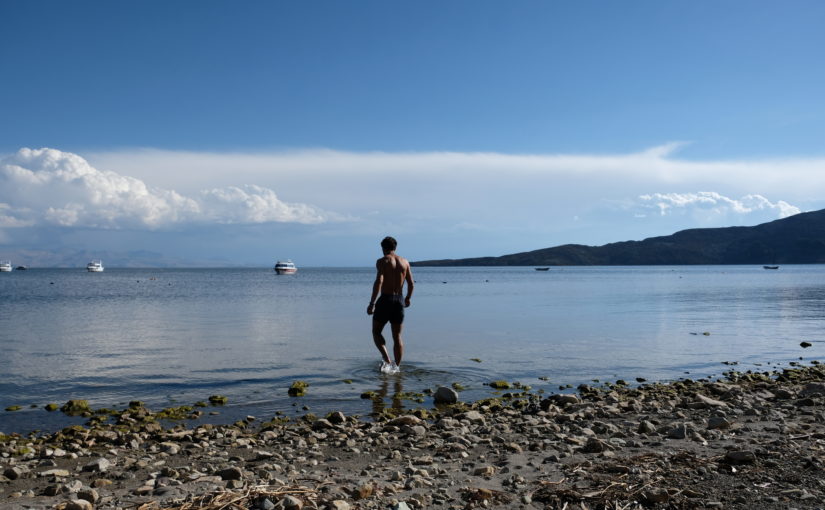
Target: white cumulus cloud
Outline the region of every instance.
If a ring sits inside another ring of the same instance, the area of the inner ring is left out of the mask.
[[[202,223],[234,224],[280,222],[319,223],[340,217],[307,204],[282,202],[271,189],[249,185],[241,187],[233,186],[203,190],[198,196],[188,197],[173,190],[148,186],[141,180],[113,172],[96,169],[78,155],[48,148],[34,149],[24,148],[0,161],[0,227],[10,228],[43,225],[113,229],[124,228],[157,229],[175,225]]]
[[[773,202],[761,195],[751,194],[735,199],[724,196],[716,192],[698,192],[694,193],[660,193],[646,194],[639,197],[643,206],[656,208],[663,217],[677,210],[687,210],[696,209],[722,215],[729,213],[733,213],[742,215],[762,211],[772,212],[778,218],[784,218],[801,212],[799,208],[781,200]]]

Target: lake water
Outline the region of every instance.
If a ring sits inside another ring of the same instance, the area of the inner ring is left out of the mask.
[[[0,412],[0,432],[47,430],[66,425],[66,416],[42,410],[44,404],[82,397],[97,407],[117,407],[137,398],[153,408],[194,403],[214,394],[227,395],[230,402],[210,421],[231,420],[249,414],[268,420],[277,410],[295,416],[305,405],[318,414],[334,409],[364,415],[380,407],[359,395],[370,390],[386,395],[385,405],[418,406],[406,400],[393,402],[392,394],[461,383],[463,400],[491,396],[490,380],[506,379],[557,392],[562,385],[643,377],[650,381],[717,376],[729,368],[721,362],[739,361],[738,369],[766,370],[796,360],[821,359],[825,350],[825,265],[783,266],[775,272],[754,266],[605,267],[565,267],[539,273],[532,268],[415,268],[416,289],[405,325],[406,353],[401,375],[383,376],[377,370],[380,358],[370,336],[371,319],[366,315],[374,269],[302,268],[296,275],[277,275],[270,269],[108,269],[102,274],[76,269],[38,269],[0,274],[0,409],[21,404],[21,412]],[[306,397],[288,398],[287,389],[295,379],[311,383]],[[812,342],[812,348],[801,349],[800,341]]]

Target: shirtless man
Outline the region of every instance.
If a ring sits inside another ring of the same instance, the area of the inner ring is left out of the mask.
[[[377,273],[367,311],[367,315],[373,315],[372,332],[375,344],[382,356],[383,360],[381,371],[387,373],[397,373],[403,356],[403,343],[401,335],[405,307],[409,307],[414,285],[409,262],[395,253],[397,242],[393,237],[386,237],[380,242],[384,256],[376,261]],[[386,322],[390,322],[394,346],[394,353],[395,363],[391,362],[382,332]],[[407,284],[406,297],[402,299],[402,292],[405,280]]]

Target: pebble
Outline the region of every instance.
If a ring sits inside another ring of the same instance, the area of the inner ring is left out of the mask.
[[[215,473],[218,476],[223,480],[231,481],[234,480],[242,480],[243,476],[243,472],[240,468],[236,467],[230,467],[220,470]]]
[[[93,510],[93,505],[91,502],[81,499],[69,501],[66,505],[65,510]]]
[[[740,450],[735,451],[728,451],[725,455],[725,460],[730,463],[735,464],[745,464],[752,463],[756,461],[756,456],[752,451]]]
[[[111,462],[105,458],[101,457],[93,460],[87,464],[83,467],[83,471],[96,472],[102,473],[106,472],[111,465]]]
[[[98,492],[94,489],[88,488],[86,489],[82,489],[77,492],[78,499],[82,499],[88,501],[93,504],[96,504],[100,498]]]
[[[278,504],[281,505],[284,510],[301,510],[303,507],[303,502],[299,499],[290,495],[288,495],[281,499]]]

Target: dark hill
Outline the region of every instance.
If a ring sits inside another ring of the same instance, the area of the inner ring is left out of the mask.
[[[792,264],[825,263],[825,209],[796,215],[751,227],[737,227],[692,229],[684,230],[668,236],[654,237],[638,241],[618,242],[596,247],[572,244],[495,257],[437,260],[412,262],[414,266],[539,266],[562,265],[679,265],[702,264]]]

